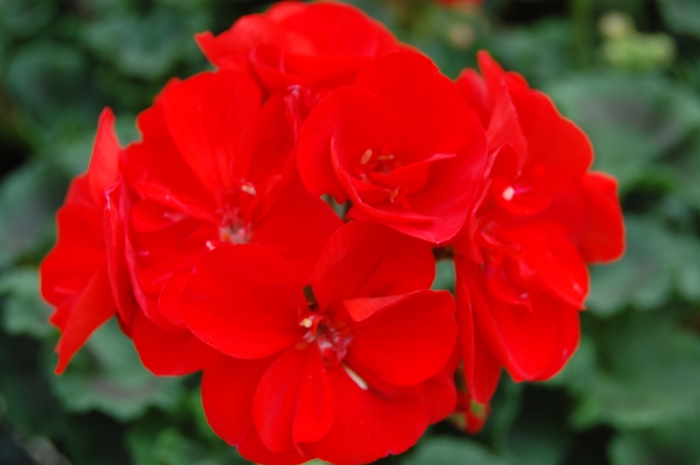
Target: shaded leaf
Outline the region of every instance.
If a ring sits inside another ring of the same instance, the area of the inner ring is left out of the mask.
[[[445,437],[428,437],[419,442],[412,451],[412,455],[406,458],[402,463],[405,465],[432,465],[436,464],[447,465],[462,465],[466,464],[475,465],[506,465],[510,463],[496,456],[483,446],[466,438],[460,439]]]
[[[646,310],[660,307],[670,296],[672,291],[676,290],[683,296],[691,300],[700,300],[700,242],[692,236],[673,234],[655,221],[633,217],[626,217],[627,249],[623,258],[618,262],[610,265],[594,267],[591,271],[591,292],[587,302],[590,312],[600,316],[608,316],[618,312],[629,304],[639,309]]]
[[[4,330],[11,334],[28,334],[38,338],[44,338],[54,332],[48,321],[52,310],[39,295],[39,288],[38,271],[34,268],[24,268],[15,270],[0,276],[0,296],[5,296],[2,316]]]
[[[678,326],[672,317],[657,313],[646,314],[628,314],[611,321],[599,337],[597,362],[599,369],[593,374],[589,388],[579,393],[580,397],[573,418],[578,427],[584,427],[599,423],[609,424],[621,430],[634,430],[662,426],[675,422],[700,422],[700,337]]]
[[[655,75],[639,75],[616,72],[606,72],[576,76],[549,87],[547,91],[553,97],[562,113],[575,121],[590,137],[596,152],[595,168],[614,176],[619,180],[621,194],[627,192],[633,185],[646,177],[655,178],[658,173],[653,161],[658,159],[667,152],[679,147],[700,128],[700,99],[685,88]]]
[[[162,429],[154,428],[149,425],[144,425],[132,429],[129,433],[127,439],[128,446],[133,455],[133,465],[242,465],[250,463],[238,455],[234,448],[227,446],[222,442],[218,448],[214,449],[208,447],[182,435],[176,428],[168,427]]]
[[[52,229],[53,214],[62,200],[63,186],[60,179],[56,179],[45,167],[39,164],[30,164],[16,171],[6,178],[0,186],[0,265],[8,264],[22,254],[28,252],[41,243],[43,239],[50,236]]]
[[[449,259],[436,260],[436,276],[431,288],[435,290],[449,290],[454,291],[455,287],[455,272],[453,260]]]
[[[700,3],[690,0],[657,0],[664,21],[670,30],[680,34],[684,34],[692,36],[697,39],[700,39]]]
[[[142,416],[150,406],[168,410],[177,407],[182,395],[182,378],[155,377],[144,368],[132,344],[121,332],[115,320],[111,320],[95,333],[62,376],[52,376],[51,381],[54,392],[62,402],[66,411],[83,412],[95,409],[105,413],[118,420],[125,421]]]

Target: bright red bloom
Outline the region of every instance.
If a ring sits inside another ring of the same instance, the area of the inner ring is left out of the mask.
[[[358,9],[346,4],[326,2],[307,4],[299,2],[279,2],[263,14],[248,15],[238,20],[231,29],[215,37],[209,31],[196,36],[198,43],[209,60],[220,69],[236,69],[248,71],[251,67],[269,93],[292,86],[301,86],[314,89],[331,88],[352,82],[359,69],[374,58],[401,48],[394,36],[380,23],[370,18]]]
[[[548,379],[562,368],[577,346],[579,339],[579,313],[588,291],[588,275],[586,263],[613,260],[621,255],[624,247],[622,217],[614,180],[602,174],[588,171],[593,157],[591,145],[582,131],[560,115],[546,96],[529,88],[523,78],[516,74],[505,72],[484,51],[478,56],[483,79],[473,71],[466,71],[457,81],[458,87],[488,130],[490,167],[477,217],[477,230],[463,230],[454,241],[456,271],[457,317],[460,327],[465,374],[470,396],[480,403],[487,403],[494,391],[503,366],[516,381]]]
[[[225,244],[261,244],[295,262],[301,275],[308,277],[325,242],[341,222],[332,209],[306,191],[298,178],[291,154],[293,137],[283,112],[281,98],[270,98],[263,105],[257,84],[247,75],[231,71],[221,71],[216,73],[203,73],[181,82],[172,82],[159,97],[153,107],[140,115],[138,123],[143,135],[143,141],[128,148],[123,161],[125,176],[131,193],[127,224],[127,258],[130,264],[135,295],[146,317],[137,319],[132,336],[146,366],[157,374],[175,374],[202,369],[204,360],[198,352],[182,349],[183,345],[197,345],[186,327],[180,303],[180,297],[193,266],[200,257],[210,250]],[[153,328],[172,335],[176,357],[162,351],[161,340],[153,335]]]
[[[297,152],[299,171],[306,187],[314,194],[330,194],[341,204],[348,200],[352,203],[348,218],[379,222],[405,234],[434,243],[450,240],[463,226],[475,201],[475,195],[482,181],[486,157],[486,142],[481,125],[460,96],[454,84],[441,74],[428,58],[409,52],[400,52],[379,58],[361,70],[353,85],[340,88],[327,96],[313,109],[300,134]]]
[[[128,293],[128,280],[120,265],[123,261],[119,248],[106,225],[119,228],[119,221],[115,218],[120,192],[118,165],[120,147],[114,131],[114,116],[110,109],[104,109],[99,119],[97,134],[89,167],[86,173],[75,178],[71,184],[64,203],[57,215],[58,239],[54,248],[46,257],[40,267],[42,296],[57,309],[49,320],[63,332],[56,348],[59,358],[56,373],[62,373],[72,358],[93,332],[119,310],[122,318],[127,321],[133,311],[133,302]]]
[[[456,398],[451,377],[455,364],[448,365],[456,337],[453,300],[449,292],[428,290],[434,278],[434,260],[428,244],[373,224],[363,222],[346,224],[333,235],[320,257],[309,287],[296,267],[270,251],[253,245],[221,247],[201,257],[189,282],[182,301],[187,324],[198,337],[230,357],[223,357],[219,365],[205,369],[202,392],[206,415],[215,431],[250,460],[267,463],[299,463],[317,457],[332,463],[351,464],[370,462],[389,454],[403,452],[415,443],[429,423],[442,419],[454,409]]]

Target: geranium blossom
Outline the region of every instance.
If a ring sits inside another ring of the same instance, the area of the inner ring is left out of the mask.
[[[336,87],[353,82],[355,76],[362,67],[376,57],[404,48],[382,24],[370,18],[356,8],[342,3],[320,2],[309,4],[288,1],[275,4],[266,13],[246,16],[240,19],[227,31],[215,37],[209,31],[196,36],[198,43],[209,60],[220,69],[237,69],[252,70],[267,91],[272,92],[292,86],[300,86],[317,90]]]
[[[460,96],[456,88],[427,58],[411,52],[400,52],[379,58],[361,70],[354,85],[341,88],[328,95],[311,113],[300,134],[297,157],[301,176],[308,189],[317,195],[330,194],[341,204],[349,200],[352,206],[348,218],[376,221],[409,235],[435,243],[451,239],[463,226],[470,216],[476,193],[482,180],[486,158],[486,144],[482,126]]]
[[[51,317],[51,322],[62,331],[61,338],[56,348],[59,357],[56,373],[62,373],[72,358],[94,331],[119,310],[123,319],[128,321],[133,311],[133,299],[130,299],[128,279],[124,268],[118,265],[124,262],[122,251],[109,230],[105,230],[105,224],[111,224],[115,229],[120,226],[117,213],[121,186],[119,181],[118,162],[121,149],[114,130],[114,115],[108,108],[100,116],[91,161],[87,172],[75,178],[70,185],[64,205],[57,214],[58,230],[58,239],[55,246],[42,263],[40,270],[42,296],[57,309]]]
[[[123,165],[132,205],[128,214],[127,255],[131,268],[137,300],[150,322],[167,332],[189,339],[179,300],[190,272],[199,257],[220,245],[253,243],[267,246],[297,263],[302,274],[310,274],[316,259],[329,236],[341,223],[331,208],[307,192],[300,183],[292,158],[292,135],[278,99],[268,99],[263,105],[257,85],[246,75],[229,70],[216,73],[203,73],[184,81],[171,83],[158,99],[154,107],[141,115],[138,122],[145,138],[125,151]],[[147,366],[157,373],[168,374],[174,357],[162,352],[149,333],[137,329],[132,336]],[[185,352],[176,358],[191,358],[192,365],[187,371],[201,369],[202,365],[194,353]]]
[[[445,291],[428,291],[435,275],[430,245],[370,223],[351,223],[338,230],[325,247],[309,284],[296,267],[271,252],[255,246],[221,247],[205,255],[197,264],[183,299],[187,324],[198,337],[231,357],[204,371],[203,390],[204,408],[214,429],[250,459],[270,463],[298,463],[317,457],[332,463],[367,463],[386,455],[404,451],[418,439],[429,423],[439,420],[455,406],[455,395],[450,370],[442,370],[450,359],[456,335],[452,297]],[[232,376],[244,370],[245,376]]]
[[[458,86],[488,131],[490,167],[477,217],[477,231],[465,230],[453,241],[457,274],[456,289],[465,373],[470,395],[481,404],[491,399],[503,366],[518,381],[547,379],[560,370],[579,344],[579,313],[588,291],[587,262],[609,261],[620,256],[623,249],[622,219],[614,180],[602,174],[588,171],[593,155],[590,143],[582,131],[560,115],[546,96],[530,89],[520,75],[505,72],[484,52],[478,56],[483,78],[468,69],[457,81]]]
[[[481,74],[468,69],[454,82],[442,74],[430,59],[400,43],[382,26],[353,7],[335,3],[282,2],[263,14],[244,17],[222,35],[200,34],[197,40],[217,70],[170,82],[137,120],[142,140],[121,149],[114,133],[114,117],[108,109],[101,115],[89,170],[74,180],[58,216],[58,242],[41,267],[43,296],[57,309],[50,319],[61,331],[57,372],[61,372],[94,330],[114,314],[146,365],[155,375],[181,375],[203,370],[202,395],[206,415],[214,431],[248,458],[263,464],[298,464],[315,458],[342,465],[366,463],[410,449],[429,425],[454,414],[471,433],[483,426],[503,367],[515,381],[545,380],[561,370],[579,342],[579,314],[589,287],[587,264],[615,260],[624,249],[622,218],[614,179],[589,170],[594,155],[584,132],[560,115],[548,97],[529,88],[522,76],[506,72],[484,52],[479,55]],[[453,257],[456,270],[455,299],[446,291],[432,291],[436,258]]]

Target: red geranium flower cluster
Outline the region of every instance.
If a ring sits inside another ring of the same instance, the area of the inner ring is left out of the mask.
[[[157,375],[182,375],[203,370],[202,399],[211,428],[249,459],[266,464],[296,464],[315,458],[338,464],[360,464],[409,449],[428,427],[455,412],[466,414],[468,430],[477,429],[484,418],[472,411],[472,403],[489,404],[503,366],[515,380],[544,380],[563,368],[579,340],[578,315],[589,287],[586,263],[610,261],[623,253],[622,219],[614,179],[588,171],[593,155],[585,134],[558,113],[547,96],[530,89],[519,75],[504,72],[487,54],[480,55],[481,75],[469,69],[455,82],[443,76],[429,59],[397,41],[383,26],[342,3],[277,4],[265,14],[244,17],[222,35],[201,34],[196,39],[217,70],[170,82],[137,121],[143,139],[123,149],[117,142],[109,109],[101,115],[89,170],[74,180],[58,216],[58,242],[41,266],[42,294],[57,309],[50,319],[60,330],[58,374],[96,328],[114,315],[134,343],[145,366]],[[436,259],[454,258],[456,301],[448,291],[432,291]]]

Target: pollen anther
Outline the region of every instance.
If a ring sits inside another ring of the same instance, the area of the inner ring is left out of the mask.
[[[502,193],[502,197],[507,201],[511,201],[513,198],[515,193],[515,189],[511,186],[508,186]]]
[[[257,192],[255,188],[252,184],[245,184],[241,185],[241,190],[246,193],[250,195],[254,196],[258,193]]]
[[[360,160],[360,164],[363,165],[367,164],[369,162],[373,155],[373,153],[372,149],[367,149],[362,156]]]

